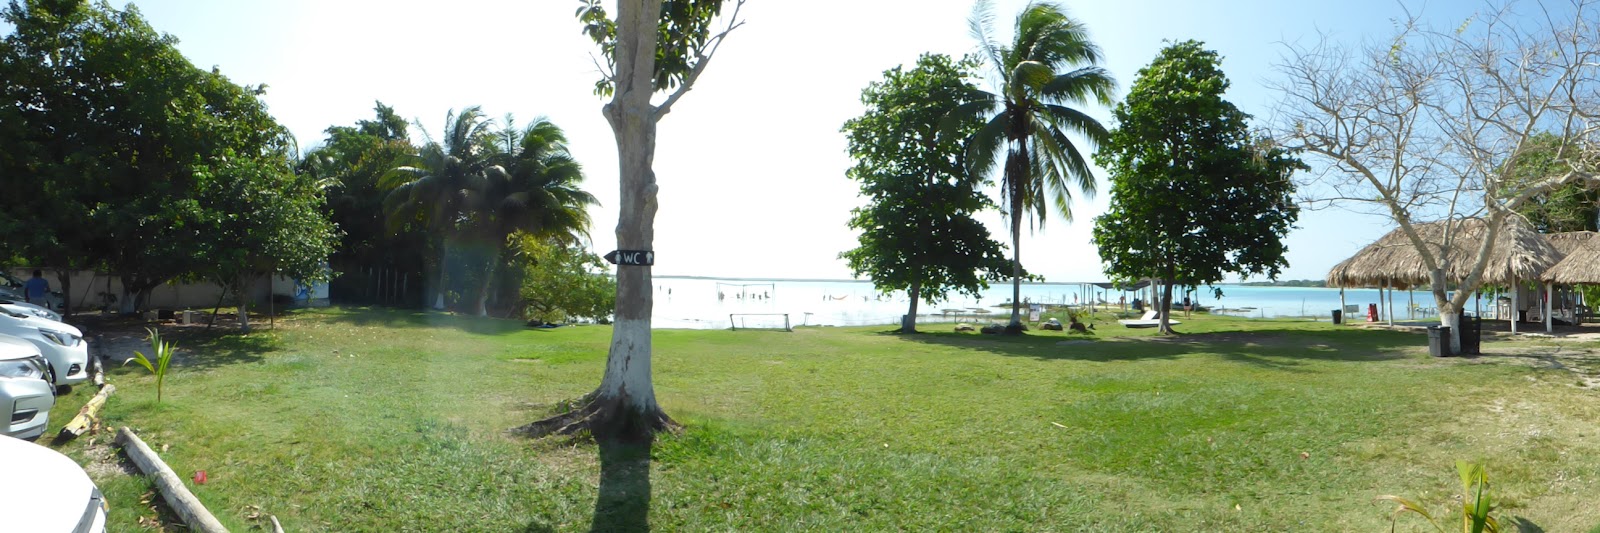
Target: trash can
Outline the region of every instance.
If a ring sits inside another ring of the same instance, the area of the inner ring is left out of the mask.
[[[1481,318],[1468,314],[1463,311],[1460,315],[1458,325],[1460,332],[1459,353],[1465,355],[1477,355],[1481,353]]]
[[[1332,311],[1332,323],[1336,325],[1342,324],[1342,310],[1337,309]]]
[[[1429,354],[1434,357],[1446,357],[1451,356],[1450,341],[1449,339],[1451,328],[1446,326],[1432,325],[1428,326]]]

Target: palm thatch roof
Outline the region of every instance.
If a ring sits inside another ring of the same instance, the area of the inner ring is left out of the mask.
[[[1563,258],[1580,249],[1595,236],[1600,234],[1592,231],[1573,231],[1568,232],[1545,234],[1544,237],[1556,248]]]
[[[1327,285],[1341,287],[1389,287],[1402,289],[1430,283],[1430,275],[1421,255],[1401,229],[1397,228],[1331,269],[1327,278]],[[1482,277],[1483,283],[1504,284],[1517,280],[1534,280],[1563,258],[1560,250],[1518,217],[1511,217],[1504,224],[1497,236]],[[1445,264],[1445,279],[1454,282],[1463,282],[1472,268],[1486,233],[1484,221],[1476,218],[1467,218],[1416,224],[1412,225],[1419,236],[1432,250],[1436,259]]]
[[[1542,280],[1564,285],[1600,283],[1600,239],[1589,238],[1584,240],[1577,246],[1566,254],[1564,259],[1543,273]],[[1591,232],[1574,232],[1578,233],[1593,233]]]

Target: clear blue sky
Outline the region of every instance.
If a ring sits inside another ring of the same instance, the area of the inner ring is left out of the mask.
[[[744,9],[748,24],[734,33],[696,86],[661,124],[656,166],[662,200],[657,222],[657,274],[848,278],[849,272],[836,255],[856,243],[844,221],[861,200],[844,172],[849,165],[840,125],[860,112],[859,91],[886,70],[928,51],[959,55],[975,50],[966,26],[972,3],[964,0],[783,1],[754,0]],[[238,83],[268,83],[265,99],[275,117],[293,131],[304,148],[319,143],[324,129],[369,117],[375,99],[437,132],[448,110],[480,104],[491,117],[513,112],[522,121],[545,114],[569,132],[574,151],[588,173],[587,187],[605,204],[594,215],[593,246],[602,253],[613,248],[618,193],[615,143],[591,88],[598,75],[591,58],[594,49],[573,18],[577,0],[410,2],[303,1],[259,2],[172,0],[134,2],[157,30],[180,38],[179,48],[200,68],[216,66]],[[1323,2],[1244,1],[1216,2],[1174,1],[1065,2],[1072,14],[1087,24],[1123,89],[1168,40],[1199,39],[1220,52],[1233,85],[1229,99],[1264,121],[1279,96],[1267,88],[1285,41],[1311,42],[1321,31],[1350,44],[1384,37],[1404,11],[1394,0]],[[1022,259],[1029,270],[1056,282],[1104,279],[1088,230],[1107,203],[1105,195],[1077,203],[1071,224],[1054,215],[1044,228],[1023,240]],[[1289,240],[1289,279],[1322,278],[1329,267],[1388,230],[1386,219],[1337,210],[1305,213]],[[1473,2],[1405,3],[1412,11],[1453,27],[1470,14]],[[1024,1],[1001,0],[995,4],[1005,30]],[[997,211],[981,219],[1005,243],[1003,218]],[[1090,112],[1109,122],[1109,109]]]

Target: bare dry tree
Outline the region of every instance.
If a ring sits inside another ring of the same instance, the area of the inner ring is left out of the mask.
[[[1274,136],[1285,145],[1305,151],[1307,163],[1322,167],[1300,184],[1304,202],[1313,209],[1333,206],[1388,215],[1426,263],[1442,324],[1456,328],[1457,312],[1477,289],[1499,233],[1526,202],[1576,180],[1595,180],[1600,148],[1600,9],[1592,0],[1573,0],[1557,5],[1493,4],[1454,27],[1439,30],[1409,12],[1387,39],[1348,47],[1324,35],[1312,46],[1289,45],[1277,68],[1283,100],[1274,113]],[[1447,231],[1425,238],[1415,227],[1422,222],[1481,217],[1487,226],[1468,274],[1464,279],[1447,279],[1449,253],[1458,232]],[[1538,133],[1559,137],[1555,158],[1563,171],[1531,180],[1517,178],[1512,162],[1535,146],[1531,142]],[[1446,290],[1451,283],[1459,290],[1451,298]]]

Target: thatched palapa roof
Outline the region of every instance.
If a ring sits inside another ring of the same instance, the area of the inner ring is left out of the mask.
[[[1430,283],[1430,275],[1420,253],[1399,227],[1331,269],[1327,278],[1327,285],[1341,287],[1389,287],[1402,289]],[[1504,284],[1517,280],[1534,280],[1562,258],[1560,250],[1517,217],[1511,217],[1505,222],[1498,235],[1482,276],[1483,283]],[[1436,260],[1445,263],[1445,279],[1455,282],[1463,281],[1472,268],[1485,235],[1484,221],[1475,218],[1413,224],[1421,239],[1433,250]],[[1450,241],[1447,248],[1445,241],[1447,228]]]
[[[1571,232],[1589,234],[1591,238],[1585,238],[1576,246],[1565,254],[1565,258],[1543,273],[1542,280],[1566,285],[1577,284],[1589,284],[1600,283],[1600,239],[1594,239],[1595,232]]]
[[[1569,232],[1543,234],[1549,243],[1556,248],[1563,258],[1580,249],[1595,236],[1600,234],[1592,231],[1575,231]]]

